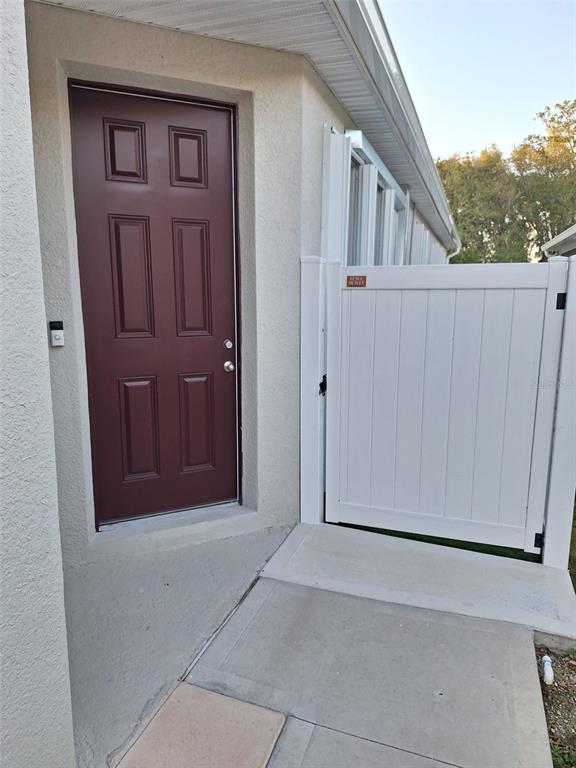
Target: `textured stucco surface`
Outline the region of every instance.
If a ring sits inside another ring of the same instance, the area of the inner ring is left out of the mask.
[[[1,0],[0,5],[0,102],[1,108],[0,141],[1,166],[0,187],[0,629],[0,764],[9,768],[72,768],[74,762],[60,539],[59,534],[53,427],[34,178],[23,4],[18,0]]]
[[[87,548],[94,537],[85,363],[74,216],[66,80],[68,76],[226,100],[238,104],[239,147],[238,164],[242,347],[243,503],[261,516],[252,525],[268,526],[276,520],[295,521],[298,513],[299,485],[299,259],[302,254],[319,254],[323,123],[331,123],[340,129],[350,124],[334,98],[302,57],[31,3],[27,7],[31,91],[46,301],[49,318],[65,320],[67,347],[50,351],[63,542],[67,562],[85,562],[91,558]]]
[[[65,321],[66,347],[50,351],[61,528],[66,572],[65,580],[77,751],[82,768],[102,767],[105,755],[122,745],[142,718],[147,715],[229,610],[285,534],[284,524],[297,519],[299,492],[299,256],[319,253],[323,123],[332,123],[340,129],[349,123],[331,94],[301,57],[30,3],[26,9],[36,172],[47,318]],[[70,77],[228,101],[238,105],[238,174],[242,343],[243,508],[219,508],[178,518],[132,523],[96,535],[94,531],[84,342],[78,272],[66,80]]]
[[[197,652],[248,587],[257,571],[276,549],[287,533],[287,529],[270,529],[225,540],[130,556],[67,569],[65,573],[67,613],[69,617],[70,659],[78,768],[104,768],[107,756],[125,745],[139,723],[145,724],[166,694],[183,674]]]

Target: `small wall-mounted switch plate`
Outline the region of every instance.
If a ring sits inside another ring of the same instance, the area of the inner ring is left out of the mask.
[[[63,321],[49,321],[50,337],[50,342],[52,347],[59,347],[64,346],[64,336]]]

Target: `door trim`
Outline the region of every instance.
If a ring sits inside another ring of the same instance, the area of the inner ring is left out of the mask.
[[[235,393],[236,401],[236,474],[237,498],[236,503],[241,507],[243,502],[242,485],[242,412],[241,407],[242,395],[242,362],[240,257],[238,183],[238,116],[236,104],[174,93],[96,81],[89,81],[67,76],[68,112],[68,126],[71,118],[70,101],[70,93],[72,89],[92,90],[161,101],[168,101],[229,112],[231,144],[232,220],[234,303],[236,358],[236,368],[237,372]],[[187,510],[217,507],[231,504],[230,500],[192,507],[164,511],[140,517],[131,517],[126,521],[134,521]],[[94,521],[95,531],[99,532],[106,523],[98,523],[94,509]],[[94,486],[93,465],[91,470],[92,490]],[[82,322],[82,333],[84,338],[84,322]],[[84,362],[87,372],[87,362],[85,357]],[[78,251],[77,260],[81,257]]]

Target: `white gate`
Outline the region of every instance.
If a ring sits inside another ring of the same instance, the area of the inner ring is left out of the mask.
[[[546,498],[564,312],[562,307],[566,289],[567,261],[553,258],[548,264],[466,265],[358,267],[328,266],[328,285],[326,520],[539,551]]]

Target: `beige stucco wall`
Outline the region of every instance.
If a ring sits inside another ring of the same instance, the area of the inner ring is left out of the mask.
[[[35,193],[23,4],[18,0],[1,0],[0,5],[0,169],[0,577],[0,765],[13,768],[72,768],[75,764],[72,735],[72,724],[57,497],[54,441],[40,251]]]
[[[322,163],[324,122],[341,129],[351,123],[306,61],[300,57],[33,3],[26,7],[35,159],[47,319],[61,319],[65,322],[66,347],[49,350],[54,413],[60,518],[67,581],[66,602],[70,640],[76,739],[79,765],[90,766],[124,743],[142,712],[156,705],[163,686],[173,681],[178,661],[170,658],[152,682],[130,687],[121,702],[115,689],[116,675],[132,677],[130,670],[142,658],[129,643],[124,656],[115,649],[112,682],[102,675],[96,661],[103,651],[87,628],[91,621],[117,623],[113,610],[107,610],[106,580],[96,574],[121,569],[130,585],[131,574],[157,567],[158,556],[186,547],[194,589],[185,607],[194,619],[183,641],[182,655],[200,647],[248,586],[263,560],[271,555],[288,529],[279,526],[297,521],[299,497],[299,294],[300,256],[320,254]],[[86,373],[73,198],[69,121],[66,80],[71,77],[234,102],[238,109],[238,168],[242,343],[243,508],[216,508],[184,519],[179,515],[128,524],[96,534],[94,530]],[[80,602],[91,615],[85,622],[72,585],[82,585]]]
[[[243,374],[242,379],[243,478],[244,509],[255,510],[231,520],[203,522],[202,537],[220,536],[297,519],[299,491],[299,266],[300,255],[319,255],[323,124],[330,123],[340,129],[351,125],[330,92],[302,57],[33,3],[27,10],[31,91],[46,301],[49,318],[65,320],[66,347],[50,351],[56,432],[61,520],[66,559],[73,561],[94,557],[99,541],[93,532],[93,516],[86,377],[73,202],[66,82],[68,76],[225,100],[238,104],[239,142],[239,211]]]

